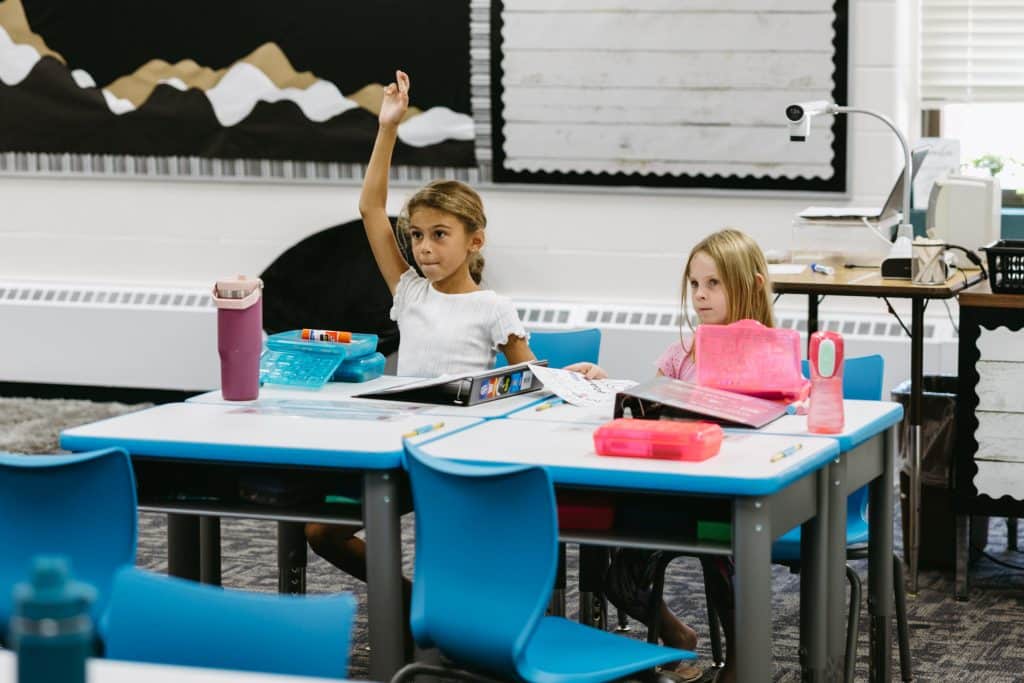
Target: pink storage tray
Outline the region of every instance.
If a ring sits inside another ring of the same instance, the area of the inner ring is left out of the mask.
[[[599,427],[594,433],[595,448],[598,455],[698,461],[706,460],[719,452],[724,434],[721,426],[713,423],[700,421],[650,420],[628,418],[618,418]]]

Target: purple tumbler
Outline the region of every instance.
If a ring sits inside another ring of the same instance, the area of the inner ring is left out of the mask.
[[[262,347],[262,282],[259,278],[251,280],[241,276],[234,279],[217,280],[213,293],[213,299],[218,309],[218,346],[221,370],[221,392],[225,400],[253,400],[258,399],[260,358]]]

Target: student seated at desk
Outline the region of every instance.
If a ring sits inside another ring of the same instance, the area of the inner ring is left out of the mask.
[[[701,324],[728,324],[745,319],[753,319],[769,327],[774,326],[771,299],[771,289],[766,260],[758,244],[743,232],[733,229],[724,229],[705,238],[693,248],[686,263],[682,279],[682,299],[683,319],[690,324],[686,311],[687,294]],[[617,549],[605,580],[605,593],[609,600],[632,617],[648,625],[652,622],[648,602],[659,553],[634,549]],[[704,576],[722,623],[726,639],[726,663],[713,680],[720,682],[732,682],[735,676],[734,658],[730,656],[731,645],[734,641],[733,564],[729,557],[703,556],[701,560]],[[686,336],[680,328],[680,341],[672,344],[657,361],[657,374],[692,382],[697,380],[694,343],[695,330],[691,328]],[[695,649],[697,638],[695,631],[680,620],[662,600],[659,606],[661,618],[661,638],[665,645],[690,650]],[[697,680],[702,673],[695,667],[685,664],[673,673],[673,677],[685,681]]]
[[[534,359],[525,330],[511,301],[490,290],[480,289],[486,221],[480,196],[463,182],[443,180],[431,182],[408,200],[399,218],[399,234],[407,240],[422,277],[404,260],[386,211],[388,175],[398,127],[408,109],[410,80],[404,72],[396,71],[396,81],[386,87],[380,111],[378,133],[365,176],[359,206],[368,240],[378,267],[394,298],[391,318],[399,324],[400,337],[397,375],[416,377],[483,371],[492,368],[499,349],[512,364]],[[359,528],[311,523],[306,526],[306,538],[315,552],[350,575],[366,581],[365,543],[354,535]],[[407,582],[405,599],[408,605],[409,587]]]

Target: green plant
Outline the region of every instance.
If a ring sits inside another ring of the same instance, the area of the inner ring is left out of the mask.
[[[986,154],[971,161],[970,164],[976,168],[987,170],[992,177],[997,176],[1004,168],[1007,162],[1013,163],[1012,159],[995,154]]]

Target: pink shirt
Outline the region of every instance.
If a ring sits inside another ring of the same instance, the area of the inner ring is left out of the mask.
[[[669,346],[656,362],[656,367],[664,375],[672,378],[689,382],[696,382],[697,378],[696,371],[696,365],[692,356],[689,352],[692,339],[686,341],[686,347],[680,342],[675,342]]]

